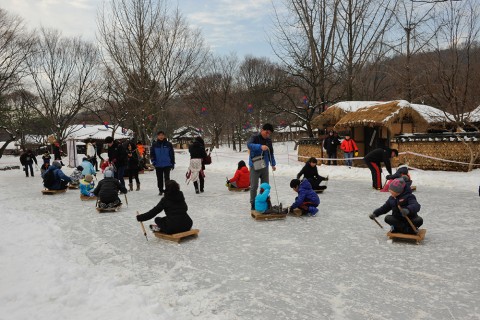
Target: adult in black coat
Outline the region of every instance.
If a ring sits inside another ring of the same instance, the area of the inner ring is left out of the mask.
[[[108,205],[112,203],[112,206],[118,206],[121,202],[118,196],[118,192],[120,191],[125,194],[127,193],[127,189],[115,178],[113,172],[110,170],[105,170],[104,175],[104,179],[99,182],[97,186],[93,191],[94,195],[98,197],[101,203]]]
[[[366,164],[370,170],[372,175],[372,187],[378,190],[382,189],[382,181],[381,172],[382,174],[381,163],[383,162],[389,174],[392,175],[392,172],[390,159],[398,156],[398,150],[394,149],[387,148],[385,149],[381,148],[377,148],[367,154],[364,158]]]
[[[33,165],[34,161],[37,166],[38,163],[35,156],[32,151],[33,150],[27,150],[27,151],[23,153],[20,157],[20,161],[23,166],[24,166],[24,170],[27,178],[28,176],[29,178],[29,170],[32,177],[34,177]]]
[[[202,168],[199,174],[200,185],[200,189],[197,181],[194,181],[194,185],[196,193],[203,192],[204,192],[204,174],[205,166],[203,162],[203,159],[207,158],[206,148],[205,150],[204,140],[200,137],[196,137],[193,142],[189,147],[190,158],[193,159],[202,159]]]
[[[418,214],[421,207],[417,201],[410,188],[406,184],[403,177],[398,179],[393,180],[389,187],[389,191],[391,195],[383,205],[368,216],[372,219],[387,213],[391,210],[393,214],[385,216],[385,222],[392,226],[392,232],[406,233],[415,234],[405,217],[408,217],[417,228],[423,224],[423,219]]]
[[[313,190],[324,190],[328,187],[324,186],[320,186],[321,181],[325,180],[328,181],[328,177],[324,177],[319,175],[318,173],[317,166],[317,160],[315,157],[311,157],[306,163],[305,165],[297,175],[297,179],[301,180],[300,179],[302,175],[309,181],[311,185]]]
[[[136,144],[132,142],[129,142],[127,146],[127,165],[129,181],[129,190],[133,192],[133,178],[135,178],[136,184],[136,191],[140,191],[140,186],[139,173],[140,167],[139,169],[140,164],[139,157],[140,157],[137,149],[136,148]]]
[[[127,163],[127,154],[125,149],[123,145],[119,142],[115,140],[110,136],[105,138],[105,142],[108,146],[108,153],[109,161],[115,166],[114,177],[119,180],[123,187],[125,187],[125,183],[124,179],[125,171]]]
[[[156,206],[149,211],[143,214],[137,216],[137,221],[145,221],[153,218],[162,211],[165,211],[166,217],[157,217],[154,221],[162,233],[172,234],[189,231],[194,223],[187,213],[188,208],[183,194],[180,190],[180,188],[177,182],[173,180],[169,180],[166,184],[164,196]]]
[[[326,149],[329,160],[327,162],[327,165],[334,164],[332,165],[337,165],[337,160],[331,160],[329,159],[333,159],[337,158],[337,149],[338,147],[341,143],[339,139],[338,140],[338,135],[332,130],[330,130],[329,133],[328,137],[324,140],[323,145],[324,149]]]

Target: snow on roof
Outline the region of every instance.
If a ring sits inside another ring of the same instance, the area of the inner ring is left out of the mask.
[[[469,116],[469,120],[472,122],[480,122],[480,106],[477,107],[477,108],[470,112]]]
[[[374,105],[381,104],[384,102],[374,101],[344,101],[334,104],[328,108],[337,107],[347,112],[352,112],[364,107],[372,106]]]
[[[112,136],[113,128],[109,125],[107,129],[104,125],[84,125],[71,125],[67,130],[67,132],[70,132],[67,137],[67,139],[84,140],[82,139],[91,138],[101,140],[109,136]],[[123,127],[118,127],[115,132],[114,139],[120,139],[131,138],[132,131],[127,129],[126,133],[122,133]]]
[[[277,133],[282,133],[299,132],[305,132],[307,128],[295,126],[285,126],[283,127],[279,127],[274,131]]]
[[[437,108],[426,105],[418,104],[410,104],[411,107],[416,111],[421,114],[421,115],[428,123],[432,123],[448,121],[447,115],[451,120],[454,117],[450,114],[445,112]]]
[[[14,142],[11,142],[7,145],[6,150],[13,150],[18,149],[18,145],[17,147]],[[4,146],[3,145],[7,142],[5,141],[0,141],[0,148]]]

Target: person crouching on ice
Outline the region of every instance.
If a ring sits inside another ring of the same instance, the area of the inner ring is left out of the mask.
[[[93,180],[93,176],[89,174],[87,174],[84,179],[80,180],[80,184],[79,187],[81,195],[88,197],[95,197],[95,196],[92,191],[94,190],[95,185]]]
[[[323,180],[328,181],[328,176],[326,177],[320,176],[317,169],[317,159],[314,157],[310,157],[301,170],[297,175],[297,179],[300,179],[302,175],[309,181],[312,187],[312,189],[317,190],[324,190],[328,187],[326,186],[320,186],[320,184]]]
[[[242,160],[238,163],[238,167],[235,173],[233,178],[229,179],[227,179],[227,187],[234,188],[242,188],[242,189],[251,187],[250,186],[250,172],[247,167],[245,162]]]
[[[122,204],[118,196],[119,191],[125,194],[127,193],[127,189],[122,185],[118,179],[114,178],[114,172],[108,169],[104,171],[104,179],[99,182],[97,186],[93,192],[93,194],[99,198],[99,208],[113,208]]]
[[[165,185],[164,196],[156,206],[149,211],[143,214],[137,215],[137,221],[141,222],[152,219],[161,212],[165,211],[165,217],[159,217],[155,218],[155,225],[149,225],[151,230],[157,232],[161,232],[167,234],[174,234],[189,231],[194,223],[187,212],[188,208],[182,191],[180,191],[180,185],[174,180],[168,180]]]
[[[417,228],[423,224],[423,219],[417,214],[420,210],[421,206],[417,201],[411,190],[407,185],[403,177],[394,180],[390,183],[389,190],[391,195],[387,200],[384,205],[377,209],[372,213],[369,216],[372,220],[379,216],[387,213],[391,210],[393,214],[385,216],[385,222],[391,226],[391,232],[405,233],[410,234],[415,234],[405,217],[408,217]]]
[[[260,191],[255,198],[255,202],[254,203],[256,211],[263,214],[278,214],[282,213],[286,214],[288,209],[282,209],[282,203],[278,206],[272,206],[270,199],[270,188],[271,188],[269,184],[264,182],[260,186]]]
[[[303,214],[309,214],[315,217],[319,210],[317,208],[320,203],[320,199],[313,189],[309,181],[305,179],[301,181],[297,179],[292,179],[290,183],[290,187],[299,195],[295,198],[295,202],[290,206],[290,210],[292,211],[297,208],[301,209]]]

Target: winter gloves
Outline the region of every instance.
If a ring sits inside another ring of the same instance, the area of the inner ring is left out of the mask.
[[[371,213],[368,217],[373,220],[377,217],[376,216],[374,213]]]
[[[410,212],[408,208],[401,208],[400,211],[403,217],[406,217]]]
[[[386,178],[388,180],[392,180],[393,179],[392,175],[386,175],[385,179]]]

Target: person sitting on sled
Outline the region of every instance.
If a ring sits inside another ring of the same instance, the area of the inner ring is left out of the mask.
[[[137,215],[137,221],[144,221],[152,219],[161,212],[165,211],[165,217],[159,217],[155,218],[155,225],[150,225],[151,229],[156,232],[161,232],[167,234],[174,234],[189,231],[194,223],[187,212],[188,208],[182,191],[180,191],[180,186],[175,180],[168,180],[165,185],[164,196],[156,206],[149,211],[143,214]]]
[[[290,206],[289,210],[292,211],[297,208],[301,209],[303,214],[309,214],[315,217],[319,210],[317,208],[320,203],[320,199],[319,197],[312,188],[311,184],[305,178],[302,182],[298,179],[292,179],[290,183],[290,187],[299,195],[295,198],[295,202]]]
[[[326,186],[320,186],[320,184],[323,180],[328,181],[328,176],[326,177],[321,176],[318,174],[317,165],[317,159],[314,157],[310,157],[301,170],[297,175],[297,179],[300,179],[303,174],[305,180],[306,178],[310,183],[314,191],[315,190],[324,190],[328,187]]]
[[[70,185],[78,186],[80,182],[79,182],[81,178],[82,180],[84,176],[82,173],[83,169],[84,168],[80,165],[76,167],[70,176],[71,180]]]
[[[114,178],[113,171],[108,169],[104,171],[104,179],[99,182],[97,186],[93,192],[93,194],[99,198],[99,208],[113,208],[118,206],[122,204],[118,196],[119,191],[125,194],[127,193],[127,189],[122,185],[118,179]]]
[[[251,187],[250,186],[250,172],[247,167],[245,162],[242,160],[238,162],[238,167],[235,173],[233,178],[229,179],[227,179],[227,187],[234,188],[242,188],[242,189]]]
[[[65,175],[61,169],[62,166],[60,161],[54,161],[52,164],[45,172],[42,176],[44,185],[46,189],[53,190],[62,190],[66,189],[69,182],[71,182],[71,178]]]
[[[82,195],[88,197],[95,197],[95,196],[92,191],[94,190],[95,184],[93,180],[93,176],[89,174],[87,174],[84,179],[80,180],[79,187],[81,196]]]
[[[263,214],[279,214],[281,213],[286,214],[288,209],[282,209],[282,203],[278,206],[272,206],[270,198],[270,188],[271,188],[269,184],[264,182],[260,186],[260,191],[255,198],[254,206],[256,211]]]
[[[406,184],[404,178],[399,178],[394,180],[390,183],[389,190],[391,195],[387,200],[384,205],[377,209],[372,213],[369,216],[372,220],[379,216],[387,213],[391,210],[393,214],[385,216],[385,222],[391,226],[391,232],[405,233],[410,234],[415,234],[405,217],[408,217],[417,228],[423,224],[423,219],[417,214],[421,207],[417,201],[410,188]]]
[[[406,184],[406,187],[411,188],[412,182],[410,175],[408,171],[408,167],[406,166],[400,166],[395,173],[396,174],[390,175],[390,174],[386,176],[387,181],[385,185],[382,189],[381,192],[388,192],[390,183],[395,179],[401,178],[401,177],[405,180]]]

